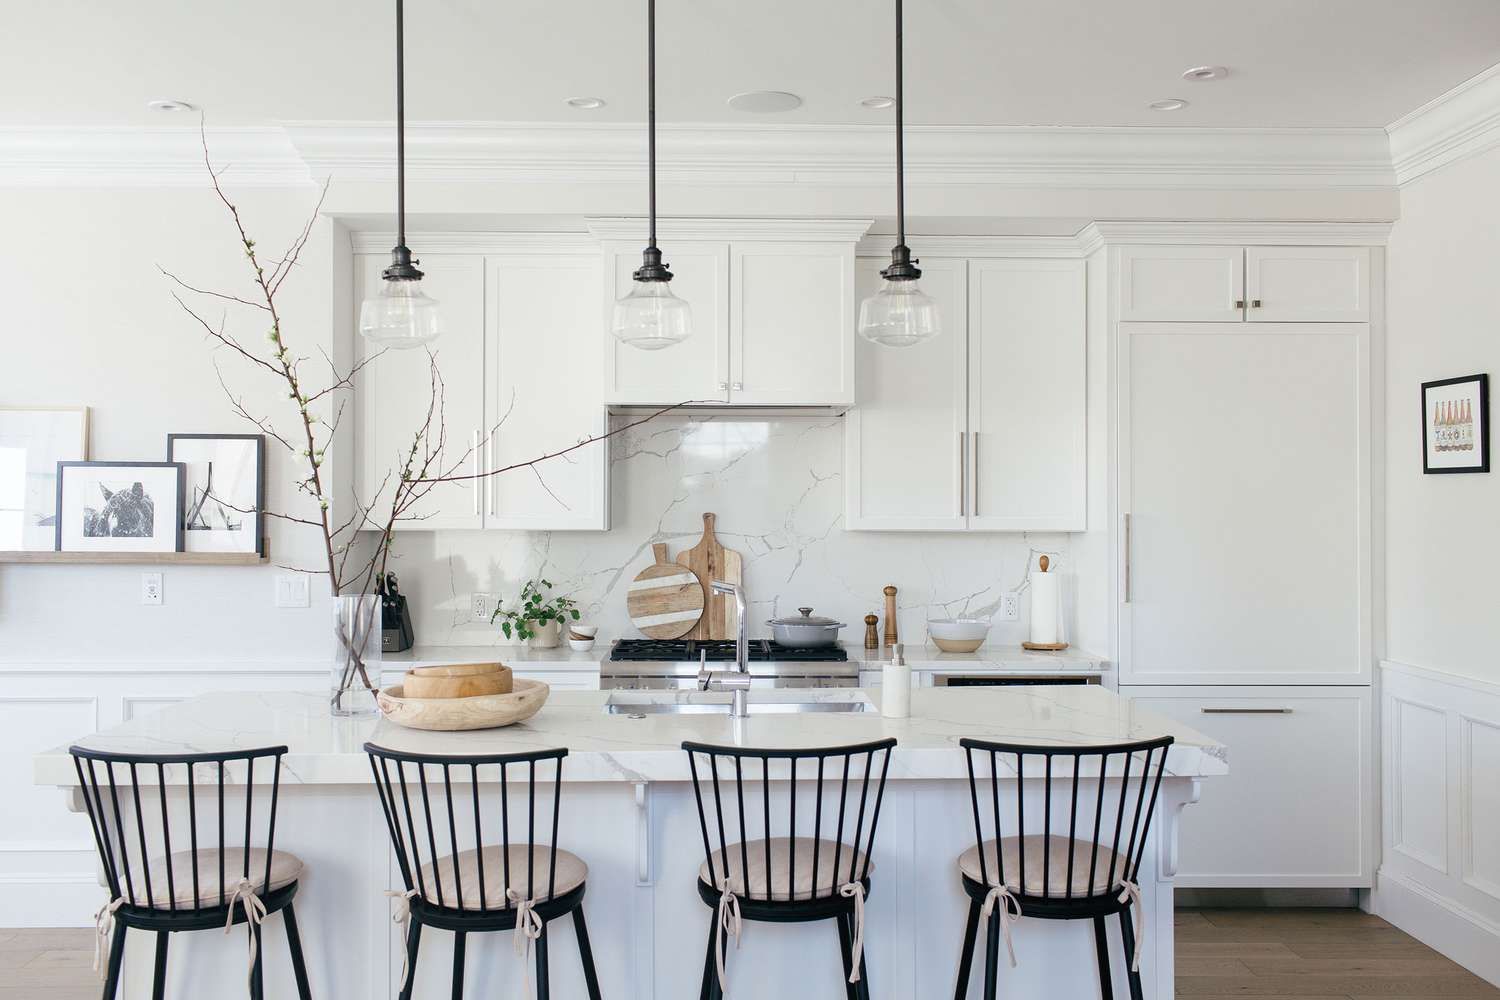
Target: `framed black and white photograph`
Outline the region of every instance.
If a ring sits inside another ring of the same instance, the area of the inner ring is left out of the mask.
[[[56,485],[58,462],[88,460],[89,409],[85,407],[0,407],[0,551],[43,551],[53,549],[55,543]]]
[[[264,504],[264,437],[257,434],[169,434],[167,459],[187,466],[183,521],[184,551],[257,553],[264,555],[263,529],[260,512]]]
[[[58,462],[55,547],[58,551],[107,552],[182,552],[182,523],[186,469],[181,463],[153,462]]]
[[[1427,474],[1462,473],[1483,473],[1489,471],[1489,411],[1487,374],[1479,374],[1422,383],[1423,443],[1423,471]]]

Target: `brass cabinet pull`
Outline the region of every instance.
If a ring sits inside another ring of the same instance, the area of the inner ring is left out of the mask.
[[[1257,309],[1262,307],[1262,301],[1259,299],[1252,299],[1250,305],[1251,308]]]
[[[1242,311],[1245,307],[1245,299],[1236,299],[1234,302],[1234,308]]]

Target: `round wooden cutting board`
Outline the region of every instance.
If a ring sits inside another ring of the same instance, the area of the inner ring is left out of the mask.
[[[688,568],[669,561],[667,546],[659,542],[652,547],[657,562],[640,572],[629,585],[627,597],[627,610],[633,624],[646,637],[656,639],[678,639],[692,631],[702,617],[705,604],[704,589],[697,576]]]

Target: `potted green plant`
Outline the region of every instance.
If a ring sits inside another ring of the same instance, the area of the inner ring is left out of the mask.
[[[491,619],[492,623],[498,620],[502,631],[507,639],[520,638],[533,648],[553,648],[559,646],[560,626],[564,620],[578,621],[581,616],[575,601],[565,596],[549,597],[543,592],[554,586],[549,580],[529,581],[525,584],[518,599],[519,607],[513,610],[506,610],[502,601],[496,608]]]

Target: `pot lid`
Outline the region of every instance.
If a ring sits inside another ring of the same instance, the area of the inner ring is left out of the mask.
[[[798,609],[800,615],[782,617],[769,620],[767,624],[775,626],[845,627],[845,623],[839,622],[831,618],[820,616],[812,616],[812,607],[802,607]]]

